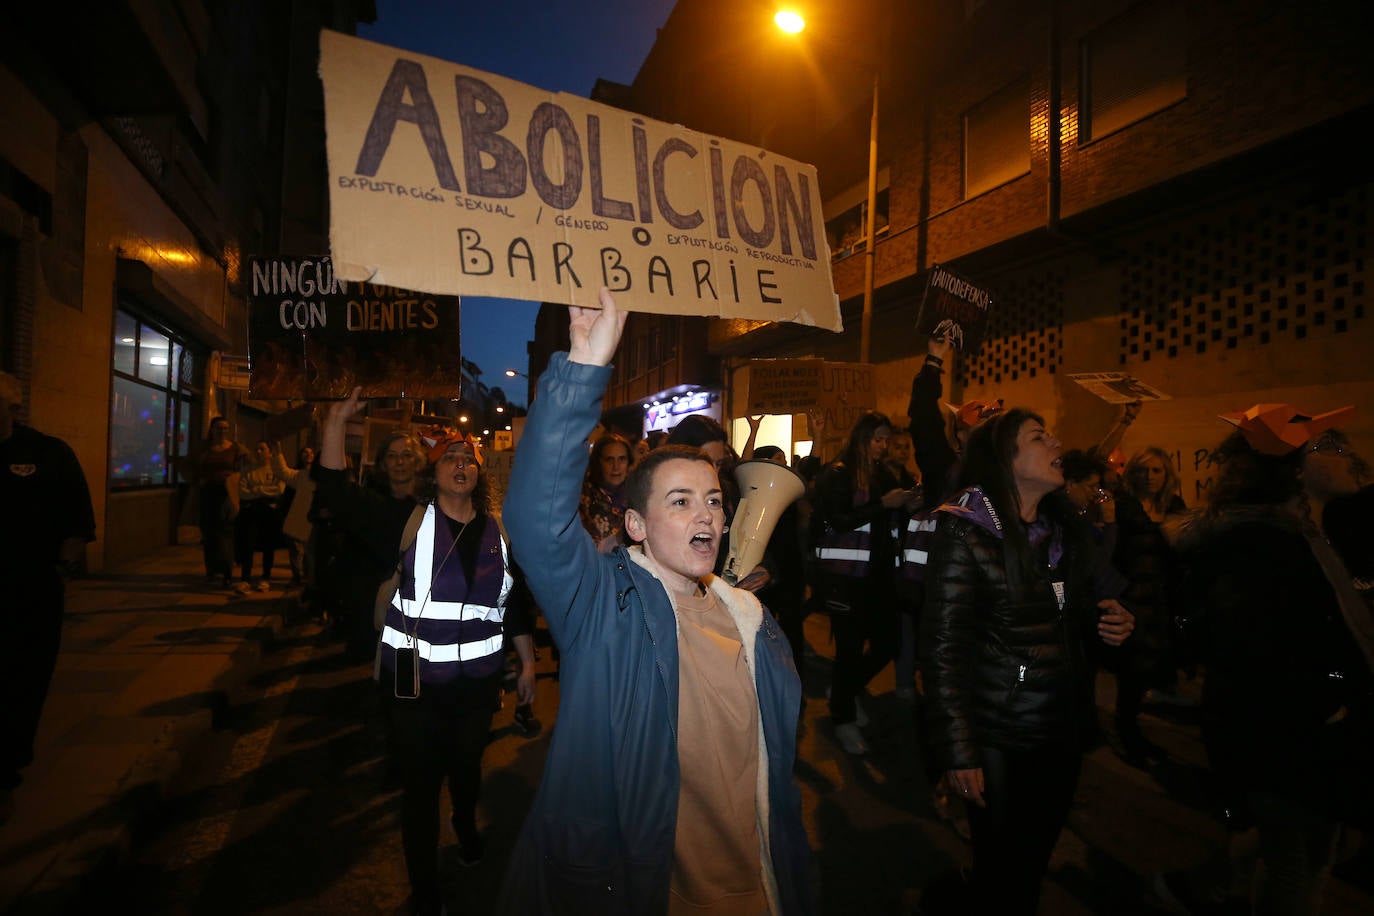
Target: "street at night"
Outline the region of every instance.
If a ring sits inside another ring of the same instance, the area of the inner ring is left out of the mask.
[[[408,893],[398,822],[399,791],[388,780],[371,665],[348,664],[320,625],[306,621],[281,628],[268,651],[246,665],[212,728],[190,745],[162,803],[141,813],[135,842],[124,855],[58,911],[36,896],[16,913],[75,912],[99,905],[151,914],[403,913]],[[852,759],[833,741],[824,696],[832,655],[827,617],[811,616],[805,634],[815,653],[804,662],[807,699],[798,773],[807,830],[816,854],[823,913],[908,914],[927,887],[932,902],[957,891],[956,871],[969,863],[968,845],[931,809],[928,783],[920,768],[911,706],[893,696],[891,667],[872,684],[871,756]],[[1107,745],[1090,752],[1069,822],[1054,854],[1041,912],[1048,915],[1168,913],[1147,891],[1154,873],[1199,865],[1221,850],[1227,835],[1208,807],[1195,709],[1157,708],[1146,716],[1146,730],[1175,761],[1148,771],[1129,766]],[[451,832],[443,832],[442,874],[452,912],[489,913],[502,879],[506,857],[540,778],[550,732],[557,727],[558,685],[553,654],[541,638],[536,713],[545,725],[539,736],[524,738],[512,727],[513,700],[496,714],[485,758],[479,822],[488,840],[487,858],[470,869],[457,864]],[[1329,886],[1325,914],[1369,913],[1374,894],[1338,879]],[[194,575],[163,564],[166,584],[194,589]],[[290,594],[256,604],[266,614],[295,604]],[[1112,680],[1101,677],[1102,720],[1108,722]],[[83,633],[105,616],[90,608],[74,633]],[[1245,912],[1235,901],[1220,913]]]

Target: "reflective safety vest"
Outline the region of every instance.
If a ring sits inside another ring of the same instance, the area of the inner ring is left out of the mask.
[[[871,556],[871,524],[866,524],[853,530],[836,530],[827,525],[821,535],[815,550],[818,566],[822,571],[831,575],[855,578],[865,577],[868,573]]]
[[[896,569],[896,575],[899,581],[918,583],[923,581],[929,560],[929,552],[937,525],[937,518],[934,512],[921,510],[910,516],[902,533],[897,554],[894,558]]]
[[[402,577],[386,614],[380,641],[386,647],[414,646],[419,657],[421,681],[427,683],[449,682],[459,677],[479,679],[496,673],[502,668],[505,604],[514,584],[509,568],[508,548],[498,520],[485,515],[473,582],[467,582],[448,523],[438,518],[439,512],[434,505],[428,506],[414,542],[402,555]],[[383,648],[380,658],[382,668],[393,668],[394,652]]]

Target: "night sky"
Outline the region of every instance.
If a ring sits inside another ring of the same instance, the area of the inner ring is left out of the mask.
[[[507,0],[479,4],[464,0],[378,0],[376,24],[359,26],[359,37],[508,77],[542,89],[588,97],[597,77],[623,83],[632,82],[676,0]],[[538,303],[473,297],[463,299],[462,324],[463,355],[482,369],[481,381],[491,387],[501,386],[514,403],[525,402],[524,379],[505,379],[505,368],[527,371],[526,341],[531,338]]]

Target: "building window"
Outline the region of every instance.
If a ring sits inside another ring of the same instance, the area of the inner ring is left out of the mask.
[[[1080,136],[1085,142],[1108,135],[1186,98],[1186,52],[1187,18],[1183,5],[1175,0],[1153,0],[1132,7],[1091,34],[1083,43],[1080,112]]]
[[[175,485],[175,462],[188,456],[195,398],[193,357],[183,341],[122,308],[115,313],[113,350],[110,461],[110,486],[116,490]]]
[[[827,202],[823,211],[826,217],[825,227],[832,260],[838,260],[862,251],[866,248],[867,179],[856,185]],[[885,167],[877,176],[877,190],[874,209],[875,235],[880,239],[887,235],[889,228],[889,192],[890,172]]]
[[[1029,173],[1030,169],[1030,144],[1029,79],[1022,78],[1006,86],[967,111],[964,118],[964,199],[972,198]]]

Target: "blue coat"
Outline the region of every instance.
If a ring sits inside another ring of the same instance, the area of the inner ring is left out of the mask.
[[[560,650],[560,706],[542,781],[512,856],[498,911],[508,913],[654,914],[668,911],[680,777],[677,742],[678,650],[674,610],[662,582],[625,547],[600,555],[578,518],[578,502],[587,461],[586,438],[597,422],[610,368],[573,364],[560,352],[541,378],[517,453],[503,513],[514,552]],[[766,823],[778,911],[789,915],[814,912],[809,850],[801,816],[800,794],[792,778],[801,687],[788,644],[773,618],[750,596],[714,580],[710,587],[729,604],[754,610],[753,672],[759,702],[767,791],[758,808]]]

